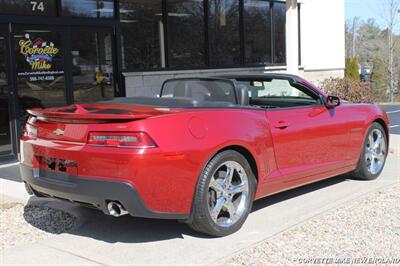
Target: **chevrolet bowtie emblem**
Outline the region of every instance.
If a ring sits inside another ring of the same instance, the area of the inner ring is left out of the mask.
[[[60,129],[55,129],[57,130],[53,131],[54,134],[58,136],[64,135],[65,132],[64,131]]]

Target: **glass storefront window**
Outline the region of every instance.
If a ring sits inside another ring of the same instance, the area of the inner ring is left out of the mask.
[[[275,34],[274,43],[274,64],[282,64],[286,63],[286,30],[285,26],[286,22],[286,4],[282,3],[274,2],[273,5],[273,18],[274,36]]]
[[[286,60],[286,38],[285,34],[286,12],[286,3],[265,0],[166,0],[166,9],[162,9],[163,0],[119,0],[121,31],[122,55],[122,69],[127,70],[154,70],[166,68],[177,69],[177,68],[220,67],[261,64],[265,65],[284,64]],[[243,4],[243,23],[240,23],[240,4]],[[243,50],[241,50],[241,32],[244,37]],[[208,11],[204,11],[205,1],[208,3]],[[165,21],[169,25],[164,25]],[[169,36],[164,36],[166,32]]]
[[[74,98],[75,102],[79,103],[86,102],[96,102],[96,101],[112,99],[114,97],[113,80],[112,47],[112,38],[111,33],[105,32],[98,32],[94,30],[90,30],[86,31],[75,31],[71,33],[71,53],[73,66],[72,69],[73,78]]]
[[[0,14],[26,15],[39,16],[56,16],[56,0],[20,0],[16,1],[4,0],[0,0]]]
[[[71,16],[93,18],[114,18],[114,0],[78,0],[80,1],[74,0],[61,0],[61,14],[64,16]]]
[[[169,0],[167,8],[168,12],[169,54],[169,67],[191,67],[204,66],[205,64],[204,21],[204,11],[203,0]]]
[[[240,50],[239,27],[239,1],[235,0],[209,0],[209,30],[210,52],[210,58],[212,66],[236,65],[240,64]]]
[[[243,15],[244,25],[245,49],[245,64],[272,64],[271,49],[271,41],[272,37],[271,32],[271,21],[270,2],[263,0],[244,0],[244,11]]]
[[[124,69],[148,69],[148,70],[161,68],[166,66],[165,61],[164,44],[165,40],[164,33],[164,26],[162,20],[162,0],[120,0],[120,9],[122,40],[122,61]]]

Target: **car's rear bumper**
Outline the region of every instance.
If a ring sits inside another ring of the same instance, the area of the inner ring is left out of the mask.
[[[109,180],[97,178],[85,178],[65,173],[61,173],[28,166],[21,163],[20,168],[22,179],[35,195],[45,197],[53,197],[74,202],[84,206],[96,208],[108,214],[107,203],[111,201],[116,201],[120,203],[130,215],[137,217],[186,220],[190,214],[159,212],[150,210],[146,205],[133,185],[128,182]]]
[[[154,213],[175,213],[185,215],[191,212],[192,201],[200,166],[184,156],[177,157],[175,153],[163,151],[159,148],[149,149],[130,149],[109,147],[93,146],[82,143],[40,139],[31,139],[23,137],[21,141],[21,163],[27,167],[42,169],[41,173],[49,172],[53,176],[58,173],[72,177],[77,177],[83,180],[97,180],[109,182],[126,183],[131,185],[145,206]],[[102,191],[98,191],[97,198],[104,200],[114,189],[108,187],[101,196]],[[74,196],[86,195],[87,190],[74,191]],[[58,191],[65,187],[54,187],[53,190]],[[42,187],[49,189],[47,185]]]

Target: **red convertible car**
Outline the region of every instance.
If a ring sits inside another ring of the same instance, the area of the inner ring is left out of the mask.
[[[355,178],[369,180],[378,178],[384,166],[388,149],[388,119],[384,111],[375,105],[343,102],[337,97],[326,95],[316,87],[300,77],[282,74],[265,74],[265,75],[172,79],[163,84],[158,98],[123,98],[95,104],[77,104],[67,107],[31,110],[24,134],[21,140],[21,173],[29,192],[40,197],[51,197],[69,201],[101,210],[106,214],[116,216],[127,214],[137,217],[175,219],[187,222],[193,229],[214,236],[225,236],[240,229],[251,210],[253,201],[275,193],[349,172]]]

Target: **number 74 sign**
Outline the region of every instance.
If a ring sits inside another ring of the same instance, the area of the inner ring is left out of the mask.
[[[32,11],[36,12],[37,11],[44,12],[45,10],[44,2],[42,1],[30,1],[31,7],[32,7]]]

